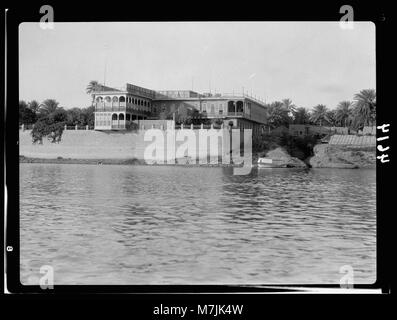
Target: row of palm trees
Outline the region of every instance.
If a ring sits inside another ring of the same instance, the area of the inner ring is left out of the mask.
[[[330,109],[326,106],[322,104],[315,106],[311,111],[303,107],[296,107],[290,99],[286,99],[274,102],[268,105],[269,115],[269,125],[274,128],[281,125],[298,124],[308,124],[350,127],[356,129],[360,129],[365,126],[370,126],[375,125],[376,115],[376,92],[372,89],[365,89],[354,95],[354,101],[341,101],[335,109]]]
[[[375,124],[376,114],[376,93],[374,89],[365,89],[354,95],[354,101],[342,101],[337,105],[336,109],[328,109],[328,107],[322,104],[317,105],[310,111],[303,107],[298,107],[289,99],[284,99],[281,101],[276,101],[267,105],[268,109],[268,119],[270,126],[274,128],[281,125],[298,124],[308,124],[350,127],[358,130],[364,126],[370,126]],[[94,80],[89,82],[86,91],[94,100],[94,92],[100,88],[101,84]]]

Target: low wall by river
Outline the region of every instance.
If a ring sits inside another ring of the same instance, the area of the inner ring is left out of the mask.
[[[19,130],[19,155],[29,158],[52,159],[62,158],[67,159],[139,159],[161,163],[174,163],[175,159],[194,162],[198,160],[202,162],[217,163],[220,157],[226,158],[230,153],[230,137],[226,129],[221,130],[193,129],[174,130],[174,135],[166,136],[167,131],[156,129],[147,130],[116,132],[85,130],[64,130],[60,143],[52,143],[44,137],[43,144],[33,144],[30,130]],[[240,156],[240,137],[243,142],[243,137],[240,131],[236,130],[233,142],[233,154]],[[154,141],[159,142],[154,145]]]

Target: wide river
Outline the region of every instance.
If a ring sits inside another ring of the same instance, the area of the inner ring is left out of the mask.
[[[373,283],[376,279],[376,170],[318,169],[256,169],[246,176],[234,176],[231,168],[209,168],[197,167],[47,164],[20,164],[20,210],[21,280],[23,284],[37,284],[41,265],[53,266],[55,284],[286,284],[338,284],[344,274],[340,267],[351,268],[355,283]]]

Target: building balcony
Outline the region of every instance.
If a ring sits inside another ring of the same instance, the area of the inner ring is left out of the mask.
[[[116,107],[112,106],[114,107],[97,107],[95,108],[95,112],[125,112],[127,110],[126,107]]]
[[[217,112],[211,113],[205,113],[201,113],[208,118],[217,118],[234,117],[239,117],[250,118],[250,117],[247,113],[241,112],[234,112],[216,113]]]
[[[120,106],[119,104],[115,104],[108,106],[101,104],[96,104],[95,108],[95,112],[127,112],[127,111],[138,114],[142,114],[142,115],[151,113],[150,112],[149,108],[145,109],[142,107],[133,105],[129,105],[129,103],[126,107],[125,103],[120,103]]]

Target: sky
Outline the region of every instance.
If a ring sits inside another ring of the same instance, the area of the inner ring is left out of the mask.
[[[311,108],[319,103],[334,109],[340,101],[353,99],[354,95],[363,89],[376,88],[375,51],[375,25],[370,22],[354,22],[354,29],[343,29],[337,22],[121,22],[90,23],[55,23],[54,29],[41,29],[38,23],[22,23],[19,27],[19,90],[20,100],[41,102],[48,98],[55,98],[63,108],[88,107],[92,100],[85,90],[89,81],[94,80],[112,87],[121,87],[128,83],[154,90],[193,90],[198,92],[237,93],[245,92],[260,98],[267,103],[289,97],[297,107]]]

